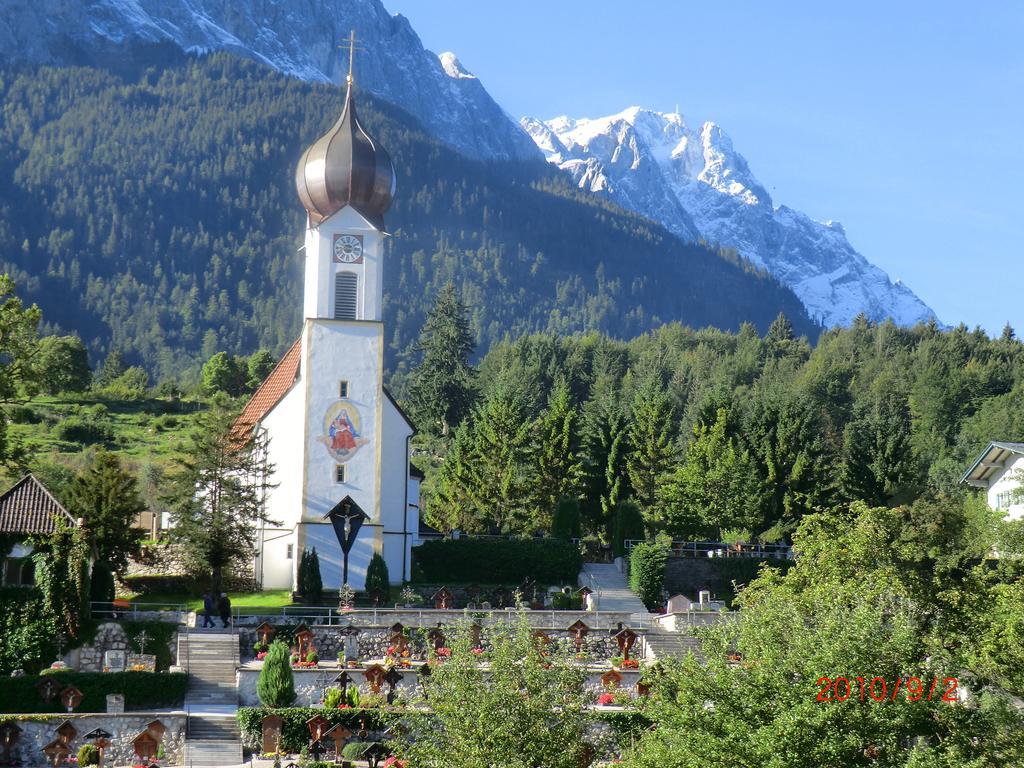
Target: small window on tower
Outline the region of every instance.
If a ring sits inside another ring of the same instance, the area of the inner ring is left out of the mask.
[[[339,386],[339,397],[344,399],[349,397],[349,383],[346,381],[340,381]]]
[[[293,560],[294,548],[294,544],[286,544],[286,559]]]
[[[336,465],[335,472],[335,477],[336,483],[346,483],[345,465]]]

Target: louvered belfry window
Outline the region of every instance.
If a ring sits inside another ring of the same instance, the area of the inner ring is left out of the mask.
[[[335,275],[334,319],[349,320],[355,320],[357,315],[358,277],[352,272],[340,272]]]

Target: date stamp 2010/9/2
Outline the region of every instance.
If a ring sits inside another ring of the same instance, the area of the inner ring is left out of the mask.
[[[934,676],[930,682],[917,677],[902,678],[898,677],[891,682],[882,677],[865,678],[860,676],[851,678],[841,676],[836,678],[822,677],[815,682],[819,689],[816,698],[817,702],[846,701],[852,698],[862,701],[871,700],[877,702],[905,700],[913,703],[921,700],[932,701],[934,697],[946,702],[957,702],[958,679],[953,677],[939,678]]]

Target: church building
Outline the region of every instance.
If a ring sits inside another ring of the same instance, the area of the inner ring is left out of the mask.
[[[411,577],[411,547],[418,540],[419,474],[410,464],[410,441],[415,428],[384,387],[384,337],[382,298],[386,214],[395,193],[396,174],[389,155],[358,121],[351,73],[341,115],[331,129],[306,149],[297,166],[295,180],[300,201],[307,212],[304,252],[303,326],[301,334],[253,396],[239,417],[239,425],[267,439],[267,459],[274,469],[266,501],[267,518],[275,522],[258,530],[255,578],[261,589],[297,589],[297,566],[303,551],[316,548],[325,592],[339,590],[347,560],[347,583],[355,590],[363,590],[367,567],[374,552],[384,556],[392,583]],[[339,541],[347,543],[347,557]]]

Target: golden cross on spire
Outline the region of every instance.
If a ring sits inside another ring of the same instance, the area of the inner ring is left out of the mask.
[[[353,28],[350,32],[349,39],[338,46],[341,49],[348,49],[349,57],[348,73],[346,79],[346,83],[350,86],[353,82],[353,77],[354,55],[356,50],[363,50],[363,47],[357,45],[355,31]]]

